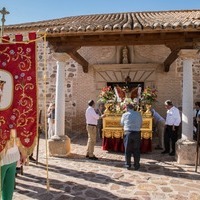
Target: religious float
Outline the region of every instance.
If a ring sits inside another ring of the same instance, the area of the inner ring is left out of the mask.
[[[143,120],[141,131],[141,152],[143,153],[152,152],[152,136],[153,120],[151,111],[150,111],[152,103],[156,101],[157,95],[157,91],[148,87],[142,92],[141,86],[139,85],[131,90],[128,89],[128,87],[120,88],[118,85],[114,87],[109,86],[102,89],[99,97],[99,101],[105,103],[105,109],[104,113],[107,115],[103,118],[102,141],[102,146],[103,150],[113,151],[118,152],[124,152],[123,137],[124,131],[123,133],[123,128],[120,123],[121,118],[122,114],[126,111],[126,105],[131,103],[137,107],[137,111],[141,112]]]

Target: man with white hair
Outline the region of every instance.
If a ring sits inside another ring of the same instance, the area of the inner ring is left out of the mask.
[[[167,114],[166,118],[165,127],[164,141],[165,149],[162,153],[163,154],[167,154],[167,152],[170,156],[174,156],[175,154],[175,144],[178,138],[178,132],[179,126],[181,122],[181,118],[179,110],[173,104],[171,100],[167,100],[166,102],[165,100],[165,106],[167,110]],[[171,147],[172,151],[170,153],[170,144],[171,142]]]

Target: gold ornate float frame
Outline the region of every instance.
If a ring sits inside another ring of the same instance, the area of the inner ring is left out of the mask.
[[[107,114],[105,118],[103,118],[103,124],[102,137],[109,138],[123,138],[124,133],[123,128],[120,123],[122,114]],[[150,116],[148,116],[144,114],[142,115],[143,121],[141,131],[141,138],[148,139],[152,139],[152,134],[153,118]]]

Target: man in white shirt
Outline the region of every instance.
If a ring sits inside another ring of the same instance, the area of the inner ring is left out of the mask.
[[[95,109],[95,102],[92,100],[91,99],[88,103],[88,109],[87,107],[85,115],[86,119],[86,129],[88,133],[88,136],[86,158],[88,158],[92,160],[98,160],[98,159],[94,154],[94,147],[96,143],[97,127],[98,119],[105,117],[103,116],[105,115],[98,116],[100,115],[96,113],[94,107]]]
[[[166,125],[165,130],[164,139],[165,151],[162,152],[162,154],[164,154],[169,153],[170,156],[174,156],[175,154],[175,144],[178,138],[178,132],[179,126],[181,122],[181,118],[179,110],[173,104],[171,100],[167,100],[166,102],[165,100],[165,106],[167,110],[167,113],[165,125]],[[170,152],[170,141],[171,143],[171,147],[172,151]]]

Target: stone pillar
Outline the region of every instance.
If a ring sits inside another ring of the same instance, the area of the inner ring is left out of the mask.
[[[57,62],[57,66],[56,87],[55,108],[55,135],[50,138],[49,143],[49,154],[53,156],[65,156],[69,154],[70,152],[70,139],[69,137],[65,135],[65,85],[65,76],[66,62],[69,58],[68,54],[62,53],[54,53],[54,58],[56,58]]]
[[[179,53],[179,57],[183,59],[183,88],[182,109],[182,138],[176,142],[176,150],[177,162],[180,164],[194,164],[195,162],[194,156],[196,153],[195,154],[196,148],[196,143],[193,139],[193,72],[192,68],[193,60],[198,57],[197,56],[197,50],[188,49],[186,50],[181,50]]]

